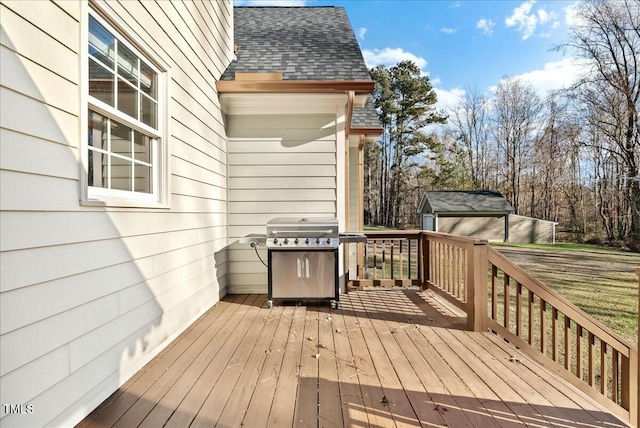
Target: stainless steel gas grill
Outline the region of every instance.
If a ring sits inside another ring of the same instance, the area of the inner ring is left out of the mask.
[[[338,220],[334,218],[274,218],[267,223],[265,243],[268,249],[268,304],[270,308],[274,299],[287,300],[333,300],[337,308],[339,299],[338,247],[341,242],[361,242],[367,238],[360,234],[338,234]]]

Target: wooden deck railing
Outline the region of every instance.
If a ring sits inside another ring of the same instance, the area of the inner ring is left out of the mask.
[[[640,370],[637,348],[524,271],[484,241],[431,232],[417,231],[365,232],[369,242],[360,245],[357,277],[350,280],[351,287],[402,285],[419,285],[434,291],[467,314],[467,326],[469,330],[494,332],[599,402],[611,411],[634,426],[638,425]]]

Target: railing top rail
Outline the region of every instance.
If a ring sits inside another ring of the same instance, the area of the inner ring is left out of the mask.
[[[488,241],[483,239],[478,239],[466,237],[459,236],[445,233],[428,231],[422,231],[422,234],[430,238],[442,241],[449,241],[457,244],[466,245],[484,245],[488,244]]]
[[[421,231],[419,230],[386,230],[376,231],[367,230],[359,232],[365,234],[368,238],[375,239],[391,239],[412,238],[416,239],[420,237]]]
[[[506,273],[512,278],[549,303],[572,320],[578,323],[590,332],[594,334],[627,357],[629,356],[629,350],[636,348],[632,344],[614,332],[597,320],[587,315],[579,308],[538,280],[533,277],[494,248],[490,246],[488,248],[488,261]],[[553,304],[556,302],[560,304]]]

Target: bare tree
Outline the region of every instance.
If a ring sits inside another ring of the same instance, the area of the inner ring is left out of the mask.
[[[457,133],[465,154],[463,158],[465,166],[471,177],[473,187],[477,189],[489,189],[489,146],[490,142],[489,127],[489,98],[481,92],[477,86],[468,85],[465,89],[465,95],[458,105],[450,114],[450,121]]]
[[[595,151],[605,156],[607,162],[599,162],[600,167],[611,166],[606,168],[607,176],[600,170],[600,180],[611,180],[606,184],[608,191],[622,183],[624,191],[624,212],[615,213],[627,222],[622,238],[635,242],[640,242],[640,116],[640,0],[597,0],[581,3],[578,10],[578,24],[573,26],[570,41],[558,48],[571,50],[590,64],[590,71],[581,81],[583,102],[591,105],[590,125],[595,127],[598,138],[588,143],[593,145]],[[620,161],[619,167],[611,164]],[[612,226],[606,219],[605,225]]]
[[[543,105],[539,97],[531,85],[527,84],[516,78],[510,77],[503,79],[498,83],[493,104],[494,110],[492,132],[500,151],[500,163],[499,168],[502,173],[504,191],[505,195],[512,205],[516,213],[521,213],[521,179],[525,170],[529,167],[533,144],[539,126],[538,122]]]

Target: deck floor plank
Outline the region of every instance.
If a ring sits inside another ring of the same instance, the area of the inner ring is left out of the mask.
[[[299,306],[277,305],[273,309],[266,308],[264,295],[226,296],[80,423],[78,427],[185,427],[284,427],[466,427],[622,427],[626,426],[586,395],[521,353],[519,364],[507,360],[515,351],[513,347],[490,333],[465,332],[466,322],[458,310],[429,292],[394,290],[352,292],[341,297],[339,309],[316,303]]]
[[[305,307],[299,306],[295,308],[292,323],[286,343],[282,364],[282,368],[278,376],[275,394],[271,410],[268,416],[267,426],[275,428],[286,426],[292,426],[293,422],[296,402],[296,398],[298,387],[298,379],[300,371],[300,361],[304,337],[305,321],[306,311]]]
[[[398,352],[394,345],[396,341],[391,337],[394,331],[388,328],[384,321],[374,318],[377,314],[367,311],[367,316],[359,319],[364,330],[372,333],[364,336],[372,356],[373,362],[384,390],[389,409],[393,416],[397,426],[402,427],[421,426],[420,422],[416,415],[414,408],[421,408],[425,405],[417,398],[420,394],[421,386],[418,381],[412,386],[417,389],[414,394],[409,395],[403,386],[400,376],[407,380],[416,376],[414,372],[406,362],[406,358],[402,352]],[[379,308],[386,304],[382,299],[372,302]],[[411,397],[415,398],[412,404]]]
[[[229,399],[221,414],[216,420],[216,426],[225,427],[239,427],[244,419],[244,414],[250,402],[265,360],[269,348],[278,325],[276,322],[268,322],[269,319],[280,319],[284,307],[278,306],[271,309],[262,309],[256,318],[251,329],[256,332],[257,337],[251,345],[251,349],[245,349],[239,347],[237,353],[246,353],[248,357],[237,378],[233,391],[222,390],[223,394],[228,394]],[[236,369],[229,366],[224,374],[233,373]],[[263,325],[262,329],[259,333],[258,325]]]
[[[318,379],[318,427],[343,428],[343,421],[336,352],[334,340],[333,317],[328,307],[320,305],[318,313],[319,330],[317,347],[319,356]]]
[[[255,303],[257,296],[250,298],[244,304],[229,320],[222,328],[217,341],[209,343],[206,354],[202,356],[192,368],[193,377],[197,377],[186,395],[164,426],[171,427],[181,427],[188,426],[197,415],[211,390],[217,381],[247,329],[252,319],[251,315],[256,313]]]
[[[365,408],[370,425],[376,427],[397,427],[387,405],[381,402],[385,392],[382,387],[381,381],[371,358],[371,354],[367,346],[362,326],[356,315],[363,316],[366,312],[365,305],[358,299],[354,298],[350,298],[348,303],[342,303],[345,322],[345,326],[350,341],[354,359],[357,376],[362,391]]]
[[[265,307],[266,300],[262,297],[255,302],[259,303],[250,309],[250,314],[246,315],[252,321],[242,336],[233,353],[228,360],[226,366],[223,367],[217,380],[209,393],[195,419],[191,422],[190,427],[199,428],[212,427],[216,425],[224,408],[231,396],[230,392],[234,389],[251,351],[254,347],[265,325],[264,318],[268,316],[270,310]]]
[[[294,417],[294,426],[302,428],[305,427],[316,427],[318,418],[318,383],[319,361],[318,355],[319,325],[318,320],[319,316],[317,304],[312,303],[307,306],[300,364],[300,370],[298,378],[298,389],[297,393]]]
[[[358,378],[358,373],[354,356],[349,339],[342,310],[336,310],[332,312],[333,324],[333,338],[335,346],[335,356],[337,364],[337,372],[338,378],[343,421],[344,427],[365,427],[370,425],[364,403],[362,390]]]
[[[271,316],[266,322],[272,322],[277,323],[276,331],[269,347],[266,352],[266,358],[252,397],[247,409],[242,425],[248,427],[257,427],[266,426],[268,418],[274,398],[279,376],[282,368],[284,353],[290,333],[295,307],[290,306],[282,307],[282,312],[277,319]]]

